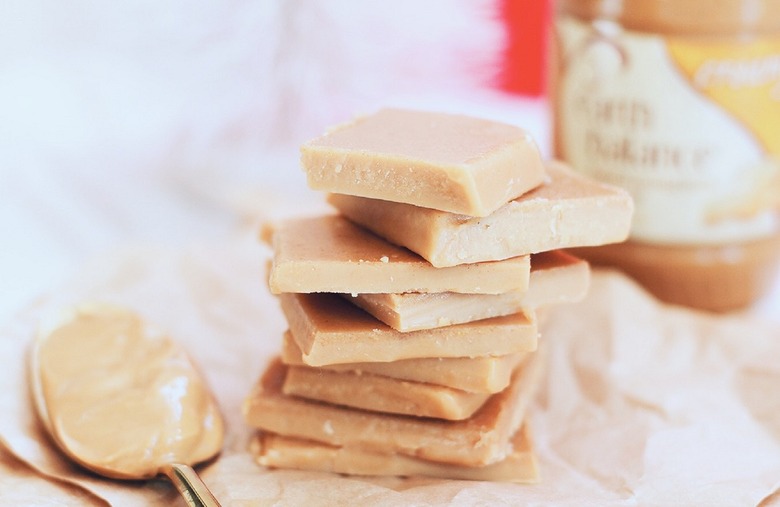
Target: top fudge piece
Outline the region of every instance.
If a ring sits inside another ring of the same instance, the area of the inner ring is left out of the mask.
[[[544,184],[510,202],[487,217],[482,218],[470,217],[399,203],[331,193],[327,200],[347,218],[395,244],[407,247],[439,268],[477,262],[492,261],[564,248],[594,246],[624,241],[629,233],[633,211],[633,201],[625,190],[595,181],[573,171],[563,163],[553,162],[547,166],[548,179]]]
[[[311,189],[398,202],[472,216],[486,216],[511,200],[541,184],[545,171],[537,146],[529,134],[515,126],[461,115],[393,109],[383,109],[371,115],[356,118],[351,122],[338,126],[301,146],[301,162]]]

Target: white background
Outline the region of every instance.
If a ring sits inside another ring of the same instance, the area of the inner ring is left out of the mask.
[[[244,0],[150,1],[118,2],[7,0],[0,5],[0,283],[0,322],[97,259],[125,247],[141,244],[183,245],[207,241],[229,241],[275,213],[293,213],[311,208],[319,197],[307,192],[297,159],[299,145],[331,124],[385,105],[403,105],[476,114],[515,123],[528,129],[549,155],[549,118],[544,100],[499,94],[489,86],[499,65],[503,34],[493,2],[456,0],[374,2],[281,0],[253,2]],[[753,311],[776,317],[780,306],[780,282],[772,294]]]

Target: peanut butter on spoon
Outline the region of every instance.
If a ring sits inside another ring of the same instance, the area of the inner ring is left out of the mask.
[[[224,433],[224,423],[214,398],[185,352],[167,336],[153,329],[132,311],[108,305],[84,305],[51,328],[40,330],[31,353],[31,381],[33,395],[40,419],[57,445],[72,460],[103,476],[119,479],[145,479],[167,474],[191,505],[219,505],[190,467],[213,458],[221,449]]]

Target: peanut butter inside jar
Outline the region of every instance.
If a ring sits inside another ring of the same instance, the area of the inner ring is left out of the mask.
[[[575,251],[596,265],[619,267],[664,301],[717,312],[746,308],[762,296],[776,277],[780,255],[780,2],[771,0],[560,0],[556,1],[554,77],[551,99],[555,110],[554,154],[585,174],[627,189],[634,199],[635,213],[630,240],[625,243]]]

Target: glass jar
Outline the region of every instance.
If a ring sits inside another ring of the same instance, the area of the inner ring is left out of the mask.
[[[635,215],[629,242],[576,251],[595,264],[620,267],[665,301],[715,311],[727,311],[746,307],[759,298],[773,282],[780,257],[780,0],[557,0],[555,24],[556,67],[553,72],[554,154],[594,178],[627,188],[635,200]]]

